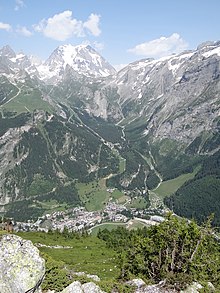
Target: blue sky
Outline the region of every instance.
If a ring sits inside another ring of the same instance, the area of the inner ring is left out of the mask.
[[[58,45],[69,44],[77,45],[83,43],[88,43],[96,49],[113,65],[125,64],[140,59],[148,57],[158,58],[167,55],[180,52],[186,49],[194,49],[199,44],[208,40],[215,41],[220,39],[220,26],[219,22],[220,0],[155,0],[151,1],[145,0],[0,0],[0,47],[8,44],[17,52],[22,51],[27,54],[34,54],[45,60]]]

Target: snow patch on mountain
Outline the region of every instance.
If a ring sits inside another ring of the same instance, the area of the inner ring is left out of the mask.
[[[26,56],[22,53],[19,54],[14,57],[9,59],[14,63],[16,62],[20,59],[22,59]]]
[[[215,48],[206,52],[202,54],[205,58],[207,58],[213,55],[217,55],[220,56],[220,47],[216,47],[218,48]]]
[[[59,46],[50,56],[45,63],[37,67],[39,72],[41,80],[48,80],[52,78],[56,78],[58,80],[62,79],[64,73],[68,66],[79,74],[84,75],[88,77],[106,77],[116,73],[116,70],[101,56],[92,48],[88,45],[71,46],[73,45],[67,45]]]

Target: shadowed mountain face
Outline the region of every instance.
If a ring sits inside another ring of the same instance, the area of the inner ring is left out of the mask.
[[[126,190],[135,195],[147,197],[149,189],[153,189],[163,180],[174,178],[184,173],[191,172],[198,164],[203,169],[194,180],[206,180],[204,184],[208,188],[210,182],[219,191],[219,174],[215,172],[220,142],[219,130],[220,104],[220,42],[206,42],[193,51],[189,51],[157,60],[145,59],[130,64],[117,73],[111,65],[90,46],[76,46],[66,45],[58,47],[44,63],[20,53],[16,54],[8,45],[0,50],[0,156],[0,202],[2,211],[12,208],[12,203],[24,201],[30,206],[33,201],[56,200],[74,205],[81,204],[75,182],[88,182],[106,177],[106,184],[120,190]],[[184,210],[178,201],[172,200],[174,211]],[[204,166],[209,166],[210,172],[204,172]],[[36,203],[33,209],[41,210]],[[122,161],[126,162],[122,168]],[[197,194],[198,187],[193,194]]]

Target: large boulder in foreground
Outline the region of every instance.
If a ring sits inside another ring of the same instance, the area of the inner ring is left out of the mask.
[[[37,248],[33,245],[31,241],[25,240],[15,235],[11,234],[8,234],[0,236],[0,293],[18,293],[33,292],[37,293],[41,291],[39,287],[45,273],[45,263],[44,259],[39,256],[39,252]],[[34,292],[34,287],[36,289]]]

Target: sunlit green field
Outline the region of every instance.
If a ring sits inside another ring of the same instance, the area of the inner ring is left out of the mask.
[[[15,111],[18,113],[26,112],[30,112],[36,109],[43,109],[49,112],[52,112],[52,108],[49,104],[48,102],[44,101],[37,90],[35,90],[29,94],[22,91],[16,98],[3,105],[3,108],[7,110],[8,111]]]
[[[199,170],[200,167],[198,167],[191,173],[183,174],[173,179],[166,181],[162,182],[160,186],[156,189],[152,191],[155,193],[162,198],[163,198],[172,194],[178,190],[185,182],[191,179],[196,175]]]
[[[103,223],[96,226],[91,229],[91,235],[92,235],[96,236],[99,230],[102,230],[107,229],[111,231],[112,230],[117,228],[118,227],[123,227],[129,229],[129,230],[134,229],[142,228],[147,225],[146,224],[135,219],[133,219],[128,222],[124,223],[112,223],[114,222],[107,223]]]
[[[103,209],[103,208],[110,198],[112,198],[115,202],[116,200],[120,203],[124,203],[126,201],[120,199],[124,199],[124,194],[120,191],[116,189],[112,193],[108,192],[106,186],[105,182],[106,180],[105,179],[101,179],[101,180],[88,183],[77,183],[76,186],[77,189],[80,197],[80,199],[83,203],[88,211],[95,211]]]

